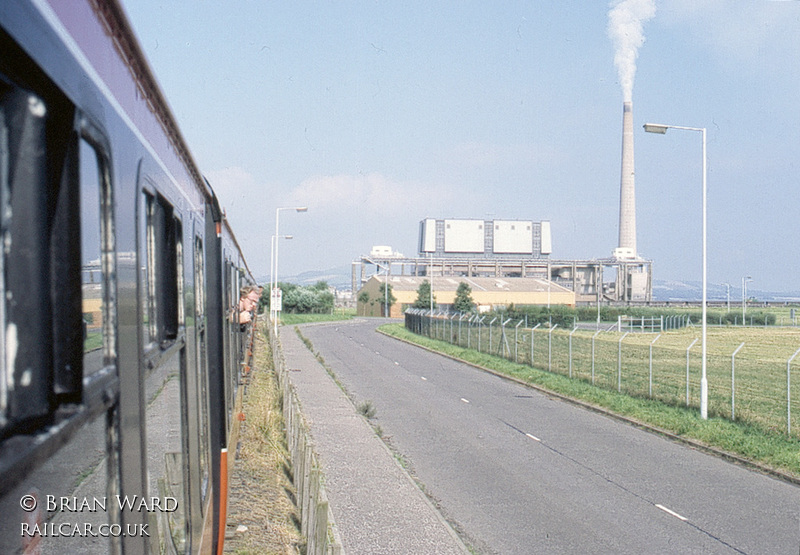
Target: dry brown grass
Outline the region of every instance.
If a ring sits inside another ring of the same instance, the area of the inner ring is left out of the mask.
[[[284,424],[281,408],[281,399],[272,365],[270,346],[260,331],[256,339],[253,363],[243,407],[245,418],[241,428],[239,450],[231,483],[228,522],[228,535],[224,551],[240,554],[295,554],[305,552],[305,542],[298,530],[299,514],[294,502],[294,488],[291,481],[291,460],[285,443]],[[243,526],[247,527],[247,531],[236,531]]]

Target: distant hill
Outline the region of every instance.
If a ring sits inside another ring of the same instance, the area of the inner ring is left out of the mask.
[[[653,280],[653,301],[699,301],[702,296],[702,281]],[[765,291],[748,287],[747,292],[748,298],[764,302],[800,302],[800,291],[778,292]],[[728,289],[725,285],[708,283],[707,297],[711,301],[725,301],[728,297]],[[732,304],[741,303],[742,293],[742,287],[730,287],[730,300]]]
[[[303,272],[299,274],[287,276],[281,276],[279,273],[279,280],[286,282],[305,286],[312,285],[320,281],[325,281],[331,286],[337,289],[342,290],[351,288],[351,266],[347,265],[325,270],[315,270]],[[271,277],[267,276],[257,277],[256,281],[261,284],[269,283]]]

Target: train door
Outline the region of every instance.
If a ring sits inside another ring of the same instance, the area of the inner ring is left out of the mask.
[[[187,455],[188,449],[187,372],[187,350],[184,298],[183,224],[180,215],[169,201],[161,195],[154,179],[146,175],[141,182],[140,237],[140,285],[142,309],[143,366],[140,370],[143,387],[147,496],[167,506],[147,507],[151,550],[159,553],[184,552],[190,545],[187,522],[191,505],[187,485],[189,476]]]
[[[116,331],[117,312],[113,196],[110,150],[106,135],[62,95],[17,47],[0,31],[0,205],[0,231],[4,247],[0,255],[0,452],[0,551],[12,553],[27,549],[117,552],[120,540],[107,532],[119,524],[120,514],[109,501],[119,492]],[[106,531],[105,535],[54,538],[46,530],[60,530],[77,520],[85,530]]]
[[[190,336],[194,339],[193,352],[195,362],[187,376],[187,407],[189,419],[188,436],[189,440],[188,465],[190,476],[189,486],[192,519],[191,524],[193,549],[201,543],[204,517],[206,513],[211,489],[210,468],[209,415],[209,398],[207,350],[207,322],[205,292],[205,254],[203,240],[203,222],[194,221],[192,269],[193,275],[193,295],[187,295],[187,299],[193,299],[193,316],[187,319],[187,340]]]

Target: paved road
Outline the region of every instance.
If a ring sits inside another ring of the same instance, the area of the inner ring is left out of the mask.
[[[381,335],[374,331],[380,321],[356,321],[349,323],[304,327],[303,331],[356,401],[371,400],[377,409],[377,422],[441,509],[478,552],[489,553],[731,553],[799,554],[800,550],[800,488],[748,470],[595,413],[574,406],[472,368]]]
[[[309,427],[324,475],[327,495],[344,551],[350,555],[409,554],[464,555],[467,549],[432,504],[414,483],[337,385],[291,328],[283,328],[280,335],[289,379],[297,394],[305,419]]]

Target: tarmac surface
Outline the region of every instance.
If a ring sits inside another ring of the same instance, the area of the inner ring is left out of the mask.
[[[296,389],[324,475],[327,495],[344,550],[349,554],[413,553],[418,554],[462,554],[468,552],[464,544],[378,436],[373,429],[298,336],[292,326],[280,329],[280,338],[290,380]]]
[[[394,452],[401,453],[405,469],[423,485],[430,499],[475,552],[490,554],[523,553],[753,553],[798,553],[800,488],[678,442],[485,371],[379,334],[374,330],[386,320],[363,320],[302,327],[302,331],[357,405],[369,399],[377,414],[372,421],[380,425]],[[437,548],[398,546],[388,548],[397,553],[437,553]],[[356,551],[372,553],[372,547]]]

